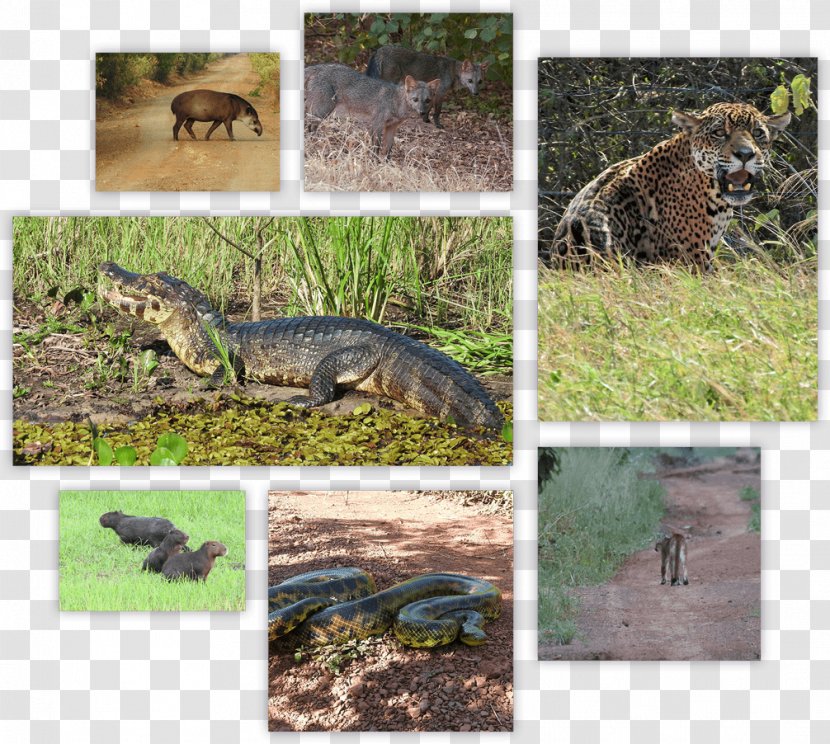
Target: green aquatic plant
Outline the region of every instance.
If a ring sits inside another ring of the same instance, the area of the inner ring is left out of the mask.
[[[91,436],[91,451],[88,464],[93,466],[95,457],[99,465],[108,466],[114,463],[120,466],[132,466],[138,461],[138,454],[135,447],[128,444],[122,445],[113,449],[104,437],[99,435],[98,426],[88,419],[88,424]],[[187,440],[177,434],[168,432],[158,438],[156,448],[149,454],[149,464],[155,466],[176,466],[182,463],[188,452]]]
[[[285,403],[272,403],[236,394],[177,405],[166,404],[159,398],[155,408],[142,420],[106,431],[107,444],[115,454],[117,447],[128,446],[135,448],[137,463],[148,463],[153,452],[163,445],[159,438],[173,431],[187,443],[187,465],[494,465],[509,465],[512,461],[512,443],[502,438],[467,432],[447,422],[422,418],[368,404],[360,404],[350,415],[335,416],[316,410],[299,410]],[[90,465],[94,437],[88,424],[68,421],[56,424],[19,420],[14,421],[14,462],[20,464],[57,465]],[[512,419],[512,404],[499,401],[498,405],[507,420]]]

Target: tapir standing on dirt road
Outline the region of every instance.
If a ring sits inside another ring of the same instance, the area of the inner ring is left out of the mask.
[[[172,100],[171,109],[176,117],[176,121],[173,127],[173,138],[178,141],[178,133],[182,124],[193,139],[198,139],[192,130],[193,121],[213,122],[205,136],[206,141],[220,124],[224,123],[230,140],[234,140],[232,125],[233,120],[239,120],[260,137],[263,130],[256,111],[252,105],[238,95],[204,89],[198,89],[179,94]]]

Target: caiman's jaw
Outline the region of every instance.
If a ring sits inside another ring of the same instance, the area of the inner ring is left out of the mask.
[[[170,318],[175,312],[183,310],[194,300],[198,301],[202,296],[187,285],[179,280],[162,273],[143,275],[127,271],[111,261],[100,264],[99,271],[113,282],[114,288],[103,293],[103,297],[118,310],[153,324],[160,325]],[[198,296],[193,298],[188,297],[185,289]]]
[[[206,330],[206,326],[211,325],[220,332],[224,320],[220,314],[211,308],[205,296],[182,280],[163,273],[139,274],[128,271],[111,262],[100,264],[99,271],[113,282],[114,288],[103,293],[103,297],[120,311],[156,325],[176,356],[190,369],[198,374],[207,375],[213,374],[219,363],[216,357],[216,349]]]

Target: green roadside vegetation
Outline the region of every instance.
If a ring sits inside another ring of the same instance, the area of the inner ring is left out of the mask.
[[[664,488],[658,481],[640,478],[639,473],[653,470],[652,460],[655,450],[616,448],[556,448],[560,467],[541,486],[538,503],[538,624],[540,640],[569,644],[576,634],[577,601],[571,593],[574,587],[600,584],[610,579],[622,563],[630,554],[647,546],[654,536],[664,511]]]

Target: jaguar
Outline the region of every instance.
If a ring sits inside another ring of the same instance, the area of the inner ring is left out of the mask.
[[[540,247],[540,259],[549,266],[579,268],[598,256],[609,260],[621,256],[643,263],[674,262],[695,266],[704,271],[710,271],[715,250],[736,208],[748,204],[762,188],[762,174],[768,162],[771,144],[790,123],[790,112],[767,116],[750,104],[724,102],[711,105],[698,115],[675,110],[671,121],[680,131],[642,155],[610,166],[576,194],[560,220],[551,243]]]

